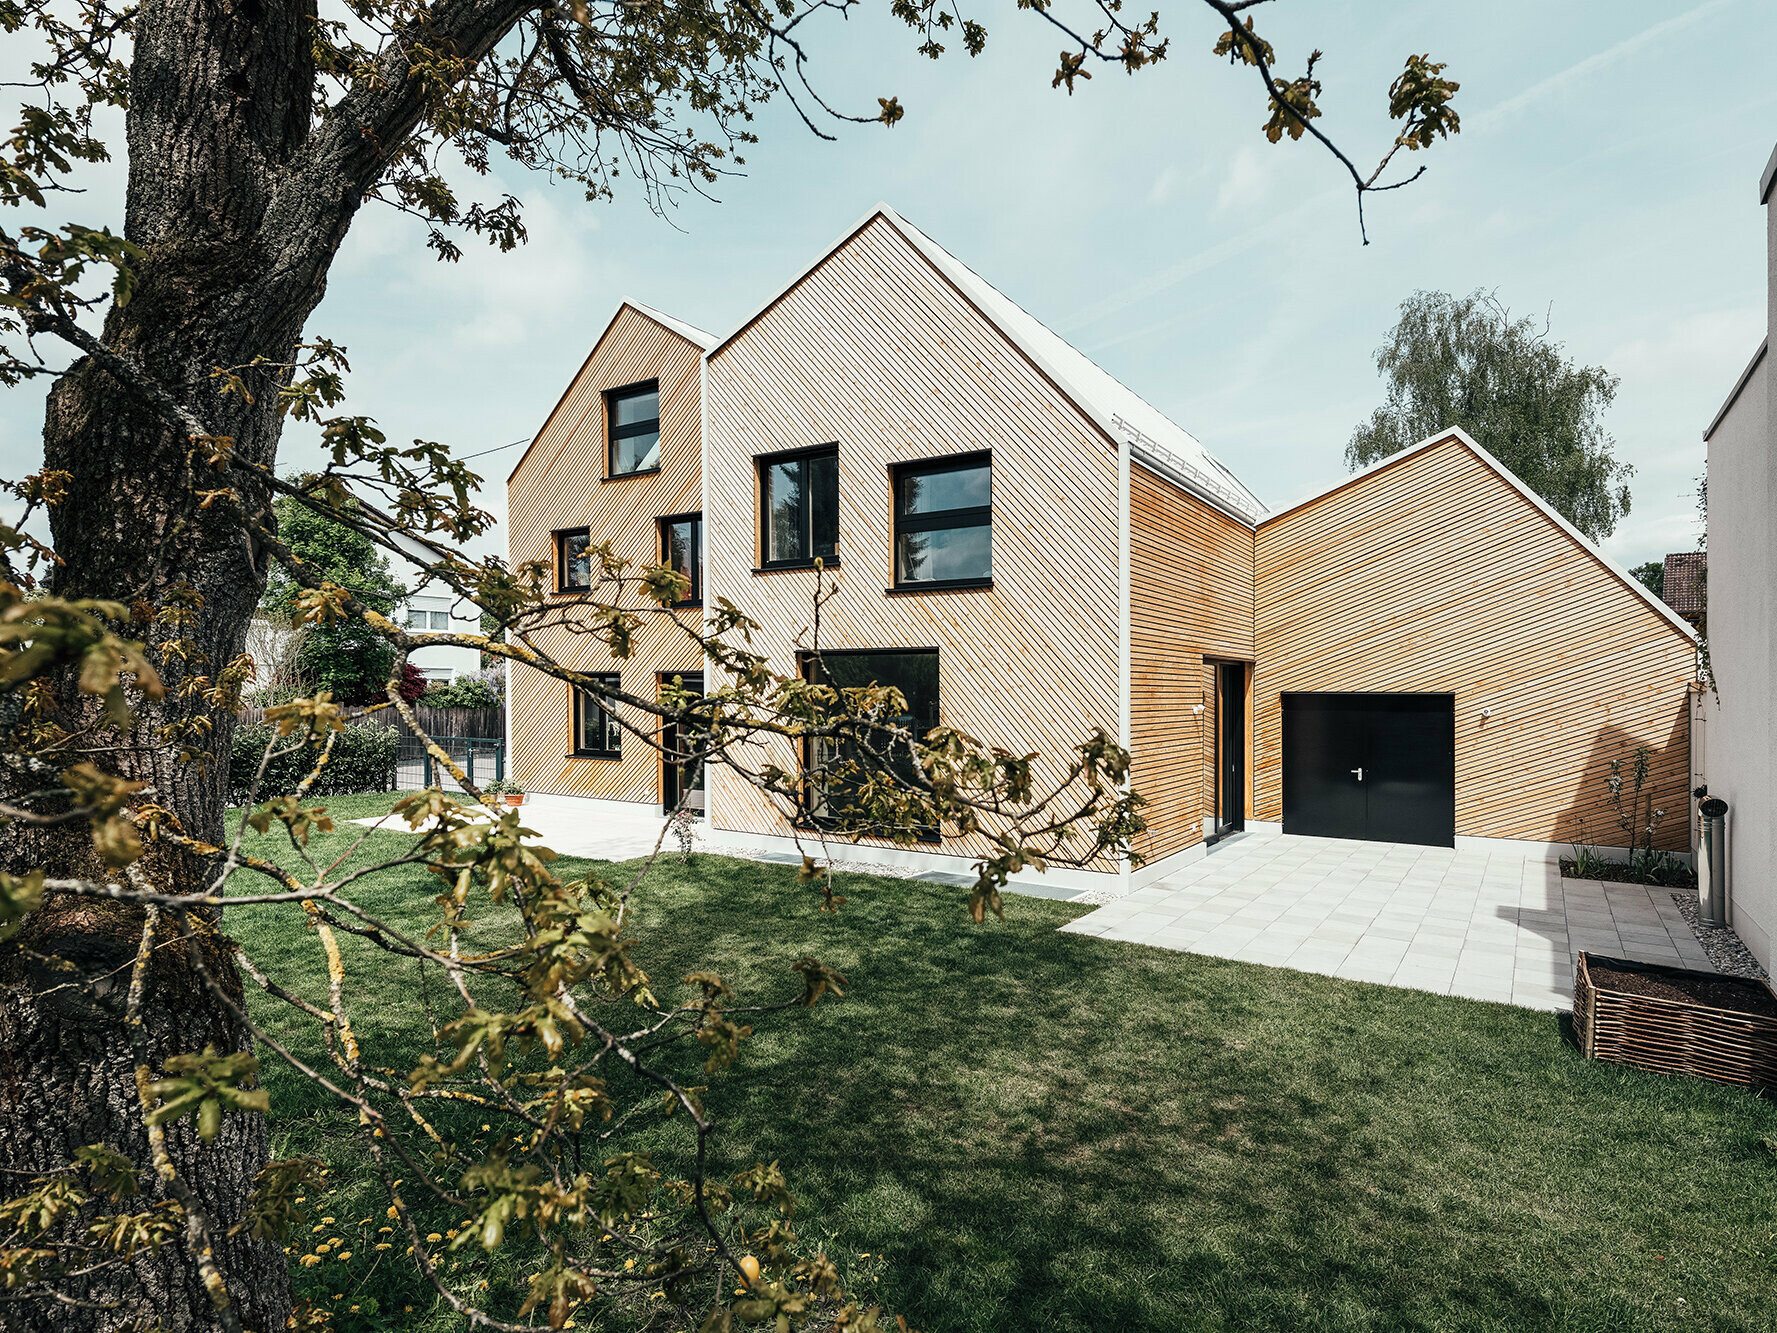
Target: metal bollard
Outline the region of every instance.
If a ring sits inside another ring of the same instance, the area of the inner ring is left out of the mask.
[[[1699,896],[1699,915],[1703,924],[1715,927],[1728,926],[1728,901],[1729,893],[1726,820],[1729,805],[1719,797],[1709,797],[1700,802],[1701,827],[1701,844],[1698,870]]]

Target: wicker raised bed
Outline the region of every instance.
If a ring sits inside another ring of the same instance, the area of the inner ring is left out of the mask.
[[[1583,1052],[1588,1058],[1625,1064],[1660,1073],[1689,1075],[1752,1088],[1777,1088],[1777,996],[1765,982],[1581,952],[1577,966],[1572,1020]]]

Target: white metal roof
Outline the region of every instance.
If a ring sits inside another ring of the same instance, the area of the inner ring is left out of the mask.
[[[1111,439],[1128,441],[1136,459],[1249,525],[1257,524],[1268,512],[1262,501],[1192,436],[1038,321],[886,204],[878,204],[709,350],[713,355],[879,215],[895,228]]]
[[[716,345],[717,340],[712,334],[646,305],[632,300],[625,300],[619,304],[619,312],[624,304],[678,334],[707,352]]]

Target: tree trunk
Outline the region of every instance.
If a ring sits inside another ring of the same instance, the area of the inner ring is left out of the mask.
[[[313,83],[309,3],[259,5],[251,0],[156,0],[143,6],[132,62],[126,235],[144,250],[133,301],[108,315],[102,342],[138,364],[248,460],[273,465],[281,424],[266,378],[254,385],[256,402],[218,392],[212,369],[291,359],[357,200],[339,197],[322,235],[268,238],[266,220],[285,166],[304,142]],[[227,504],[200,510],[195,491],[235,481],[207,469],[190,440],[90,360],[76,364],[52,389],[45,424],[45,466],[72,474],[70,493],[50,514],[55,547],[63,559],[50,584],[56,595],[128,602],[168,691],[164,700],[135,699],[136,721],[126,734],[108,728],[92,700],[61,680],[59,723],[87,743],[78,758],[152,786],[152,796],[191,836],[220,843],[233,714],[179,688],[190,677],[214,677],[242,648],[265,577],[261,556]],[[141,930],[141,910],[115,902],[52,897],[0,951],[0,1167],[10,1185],[66,1168],[76,1148],[103,1143],[142,1166],[136,1211],[166,1194],[152,1171],[122,1007]],[[245,1329],[281,1331],[290,1312],[288,1269],[278,1245],[223,1233],[238,1222],[269,1149],[263,1116],[227,1114],[217,1141],[203,1146],[189,1123],[168,1127],[171,1158],[216,1225],[217,1262]],[[161,1328],[173,1333],[218,1326],[190,1253],[177,1241],[62,1289],[88,1305],[8,1306],[8,1327],[81,1332]],[[242,983],[213,915],[190,921],[196,940],[156,950],[143,1003],[145,1034],[155,1074],[166,1057],[214,1046],[219,1054],[251,1048],[250,1035],[203,982],[185,949],[203,948],[208,971],[238,1000]],[[0,848],[7,870],[44,866],[54,875],[113,880],[84,831],[28,836],[15,831]],[[154,843],[139,864],[157,888],[187,892],[206,883],[202,862]],[[196,742],[214,762],[181,762],[173,735]],[[268,497],[247,489],[248,509],[263,512]],[[182,607],[194,612],[184,624],[167,618]]]

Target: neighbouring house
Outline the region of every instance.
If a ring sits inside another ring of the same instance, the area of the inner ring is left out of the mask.
[[[1777,407],[1767,354],[1768,337],[1757,349],[1703,435],[1707,445],[1708,653],[1714,689],[1701,703],[1706,736],[1701,773],[1710,793],[1727,801],[1730,922],[1766,970],[1773,968],[1773,941],[1777,934],[1777,732],[1772,720],[1777,704],[1773,627],[1777,606]],[[1777,182],[1777,154],[1774,150],[1760,179],[1759,202],[1767,214],[1767,329],[1777,322],[1777,207],[1771,195]]]
[[[422,579],[402,603],[400,614],[407,629],[417,631],[462,634],[480,634],[479,611],[471,604],[458,598],[447,586],[434,580]],[[419,649],[410,654],[410,661],[428,682],[445,683],[481,669],[480,652],[477,648],[439,645]],[[418,563],[432,558],[424,546],[409,538],[397,536],[396,541]],[[402,564],[397,567],[411,577],[417,566]]]
[[[1503,469],[1479,443],[1453,429],[1274,513],[1194,438],[1059,338],[890,208],[876,208],[730,333],[719,338],[632,302],[621,306],[508,481],[511,558],[549,561],[564,597],[591,581],[588,547],[604,542],[634,562],[668,560],[693,576],[693,601],[725,596],[761,623],[753,641],[789,672],[806,648],[817,557],[841,584],[821,613],[822,658],[840,682],[897,684],[916,715],[1058,764],[1096,726],[1131,749],[1135,785],[1149,800],[1142,866],[1052,873],[1064,886],[1146,883],[1241,828],[1440,845],[1627,843],[1606,800],[1609,762],[1651,747],[1654,787],[1667,809],[1684,810],[1695,643],[1691,629]],[[521,670],[510,684],[512,770],[529,791],[670,807],[685,779],[623,735],[591,697]],[[543,629],[538,640],[583,669],[604,669],[632,695],[701,669],[696,647],[659,615],[620,663],[588,636]],[[712,848],[788,851],[792,832],[780,812],[734,772],[713,772],[702,795]],[[962,871],[976,845],[948,835],[914,851],[869,843],[868,859]],[[1689,839],[1682,815],[1661,826],[1659,845],[1682,854]],[[759,759],[795,765],[789,746]]]
[[[1664,558],[1661,597],[1678,615],[1694,627],[1701,627],[1706,609],[1706,579],[1707,553],[1703,551],[1668,553]]]

